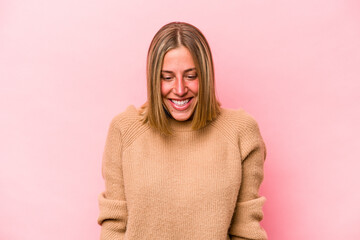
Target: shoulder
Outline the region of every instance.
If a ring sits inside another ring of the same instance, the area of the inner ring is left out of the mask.
[[[127,129],[129,125],[130,125],[139,119],[138,111],[137,110],[134,105],[129,105],[126,109],[126,110],[120,113],[119,113],[112,118],[110,124],[111,126],[122,129],[122,130]]]
[[[120,133],[122,137],[126,137],[128,135],[133,135],[138,131],[144,130],[144,128],[148,127],[142,121],[139,112],[134,105],[129,105],[126,109],[126,110],[118,114],[113,117],[110,123],[110,128],[114,130],[120,131]]]
[[[220,131],[229,139],[238,146],[239,142],[247,141],[245,142],[251,141],[255,141],[262,140],[258,123],[254,117],[249,113],[242,108],[234,109],[221,108],[220,115],[210,124],[216,128]]]
[[[235,131],[239,133],[240,134],[245,134],[251,132],[257,131],[259,130],[259,126],[257,122],[253,116],[242,108],[237,109],[233,109],[221,108],[221,111],[219,116],[214,122],[214,124],[220,126],[225,129],[231,131]]]
[[[223,135],[233,142],[240,150],[243,160],[252,150],[257,149],[263,151],[266,157],[266,147],[262,137],[258,123],[253,116],[241,108],[236,110],[232,109],[227,109],[221,108],[221,112],[219,116],[212,124],[216,128],[223,132]]]

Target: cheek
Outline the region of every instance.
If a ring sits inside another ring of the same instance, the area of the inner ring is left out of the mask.
[[[199,88],[199,81],[198,79],[194,81],[191,81],[188,86],[191,91],[195,94],[198,94]]]
[[[171,90],[171,85],[167,82],[162,81],[161,84],[161,93],[162,97],[165,97]]]

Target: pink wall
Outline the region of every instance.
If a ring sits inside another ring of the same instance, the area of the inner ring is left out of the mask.
[[[207,37],[212,47],[216,68],[217,92],[224,107],[233,108],[243,107],[258,120],[268,149],[264,183],[261,191],[267,198],[263,223],[271,239],[282,240],[327,239],[332,240],[344,239],[351,240],[360,239],[359,147],[360,89],[360,5],[358,1],[313,0],[295,1],[284,0],[264,1],[251,0],[235,1],[183,1],[179,3],[167,1],[88,1],[2,0],[0,4],[0,137],[0,183],[1,197],[0,240],[49,239],[55,240],[74,239],[98,239],[99,229],[96,222],[98,212],[97,196],[103,189],[101,174],[101,159],[108,125],[112,117],[130,104],[140,106],[146,99],[145,60],[148,46],[155,32],[163,25],[171,21],[187,21],[199,27]]]

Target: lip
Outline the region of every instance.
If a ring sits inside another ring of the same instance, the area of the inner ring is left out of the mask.
[[[191,104],[193,100],[193,97],[191,97],[189,101],[185,105],[181,106],[179,106],[172,102],[171,100],[175,100],[180,101],[188,99],[189,98],[179,99],[168,99],[171,105],[175,110],[182,111],[186,110]]]
[[[181,101],[185,100],[190,99],[193,97],[188,97],[186,98],[179,99],[171,98],[169,99],[171,100]]]

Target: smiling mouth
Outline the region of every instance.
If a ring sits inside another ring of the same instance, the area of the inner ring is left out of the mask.
[[[179,106],[183,106],[187,104],[192,98],[189,98],[184,100],[180,100],[170,99],[171,103],[172,101],[175,105]]]

